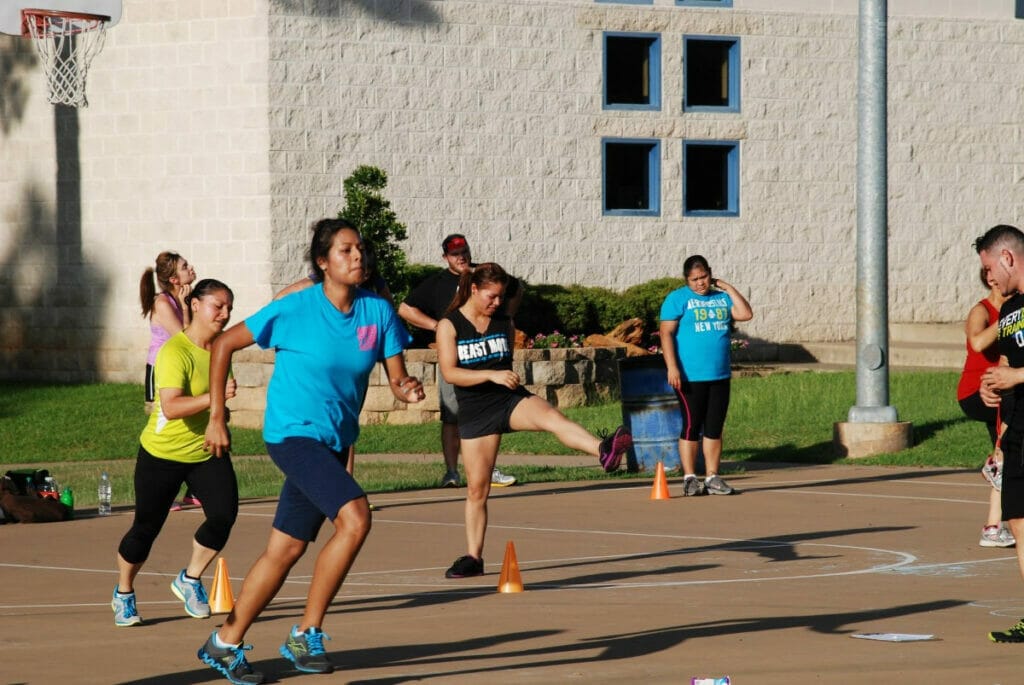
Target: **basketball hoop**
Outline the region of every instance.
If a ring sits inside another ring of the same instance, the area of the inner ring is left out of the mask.
[[[84,107],[88,105],[86,97],[86,79],[90,63],[103,47],[106,27],[111,17],[103,15],[42,9],[25,9],[21,12],[23,20],[23,34],[33,40],[42,61],[48,84],[50,104],[63,104],[74,107]]]

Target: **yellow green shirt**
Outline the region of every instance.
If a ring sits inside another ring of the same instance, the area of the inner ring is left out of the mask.
[[[206,461],[211,455],[204,447],[205,433],[209,417],[209,409],[190,416],[170,420],[164,416],[160,402],[160,389],[165,388],[180,388],[184,395],[194,397],[207,393],[210,385],[209,379],[210,351],[196,346],[182,330],[170,338],[158,351],[154,367],[155,397],[152,413],[139,439],[144,449],[154,456],[178,462],[191,463]]]

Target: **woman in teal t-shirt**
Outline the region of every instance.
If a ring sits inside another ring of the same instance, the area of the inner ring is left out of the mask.
[[[662,304],[660,316],[660,337],[667,370],[667,382],[680,396],[683,426],[679,442],[680,456],[684,471],[684,495],[729,494],[733,491],[718,474],[722,449],[722,434],[729,401],[731,372],[730,363],[730,330],[733,322],[750,320],[753,316],[750,304],[730,283],[712,277],[710,266],[704,256],[692,255],[685,260],[683,270],[687,285],[670,293]],[[701,435],[707,473],[703,484],[695,476],[698,439]]]
[[[302,616],[287,635],[278,652],[303,672],[329,673],[335,669],[324,648],[323,621],[370,529],[371,517],[365,494],[346,469],[348,451],[359,435],[358,415],[367,391],[369,377],[377,362],[382,362],[393,395],[403,403],[423,402],[424,392],[419,379],[408,376],[402,353],[410,338],[389,302],[359,287],[365,279],[363,240],[357,230],[342,219],[326,219],[316,222],[308,256],[320,283],[272,302],[221,336],[211,353],[211,387],[217,388],[226,373],[232,353],[255,342],[263,349],[275,349],[275,367],[268,386],[263,432],[269,456],[285,476],[267,546],[245,577],[241,593],[221,628],[212,633],[198,653],[200,659],[233,682],[260,683],[264,678],[247,663],[242,642],[245,633],[274,596],[326,520],[330,535],[318,552]],[[227,450],[231,443],[225,420],[223,397],[214,394],[205,442],[215,455]]]

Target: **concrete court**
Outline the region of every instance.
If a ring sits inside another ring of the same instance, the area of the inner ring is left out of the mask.
[[[276,652],[287,629],[299,619],[315,544],[247,638],[255,647],[247,656],[272,682],[349,683],[690,683],[690,677],[730,675],[734,685],[811,683],[1019,683],[1024,645],[992,645],[985,635],[1024,617],[1024,584],[1018,576],[1013,550],[979,548],[977,542],[989,490],[975,471],[844,466],[752,468],[729,479],[743,493],[732,497],[681,498],[679,479],[671,478],[672,501],[649,501],[649,481],[531,485],[494,491],[486,554],[487,576],[448,582],[442,572],[463,549],[462,489],[375,495],[374,529],[324,628],[334,639],[325,645],[340,670],[331,676],[300,675]],[[220,619],[202,621],[186,617],[167,585],[182,565],[198,515],[186,512],[172,514],[136,587],[144,626],[115,629],[109,606],[116,544],[130,522],[129,509],[108,518],[83,518],[62,524],[3,526],[0,596],[0,683],[226,683],[195,658],[195,651]],[[264,545],[274,501],[247,501],[225,553],[236,595],[246,570]],[[527,592],[506,595],[494,592],[506,541],[514,540]],[[895,643],[850,638],[853,632],[935,634],[932,641]]]

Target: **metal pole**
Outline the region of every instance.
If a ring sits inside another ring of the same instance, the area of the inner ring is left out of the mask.
[[[857,216],[857,334],[856,405],[849,410],[848,419],[851,423],[885,423],[897,421],[896,409],[887,405],[889,400],[887,240],[887,0],[860,0],[858,78]]]

